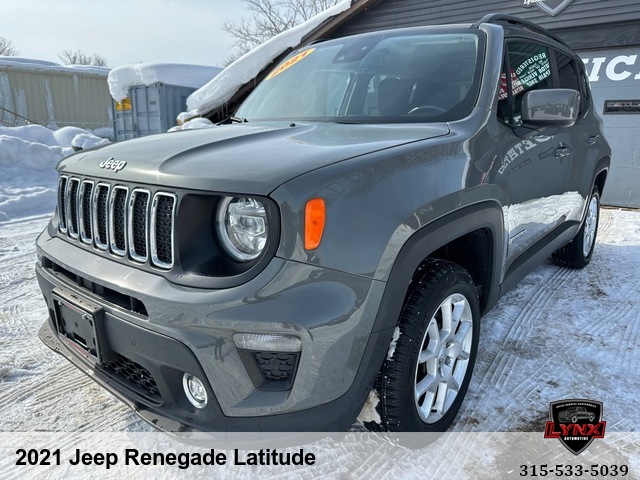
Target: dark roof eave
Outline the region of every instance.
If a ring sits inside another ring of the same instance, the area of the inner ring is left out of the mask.
[[[316,40],[327,37],[345,23],[355,16],[359,15],[363,11],[381,2],[383,0],[352,0],[352,4],[350,8],[330,18],[317,27],[304,37],[299,45],[304,45]]]

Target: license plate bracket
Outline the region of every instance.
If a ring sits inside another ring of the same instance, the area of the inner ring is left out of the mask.
[[[104,325],[104,310],[99,306],[83,298],[64,288],[58,287],[53,290],[53,296],[56,330],[60,339],[82,357],[94,364],[100,364],[107,361],[108,351],[105,344]]]

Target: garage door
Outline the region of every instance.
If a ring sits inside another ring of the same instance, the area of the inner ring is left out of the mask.
[[[602,204],[630,207],[640,207],[640,47],[626,47],[621,49],[600,50],[580,53],[585,63],[593,94],[596,109],[603,119],[605,134],[612,147],[612,160],[611,169],[602,200]]]

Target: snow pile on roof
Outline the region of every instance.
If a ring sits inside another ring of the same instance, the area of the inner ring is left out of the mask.
[[[0,127],[0,223],[23,217],[51,213],[55,207],[56,197],[57,174],[54,167],[60,159],[74,152],[74,147],[83,149],[108,143],[110,142],[85,130],[74,127],[64,127],[54,132],[40,125],[28,125],[19,127]]]
[[[120,101],[127,97],[129,88],[136,85],[149,85],[160,82],[170,85],[197,88],[201,87],[222,71],[222,68],[209,66],[171,63],[143,63],[119,66],[109,71],[108,82],[111,95],[116,101]]]
[[[48,67],[52,66],[56,67],[63,66],[57,63],[48,61],[21,57],[7,56],[0,56],[0,65],[7,65],[20,66],[24,65],[38,67]]]
[[[102,67],[87,65],[72,65],[66,66],[53,62],[28,58],[0,56],[0,70],[5,69],[27,70],[50,71],[72,74],[81,73],[104,76],[108,75],[110,69],[107,67]]]
[[[277,57],[287,49],[299,45],[305,35],[312,31],[328,19],[350,8],[352,0],[343,0],[334,6],[322,12],[299,25],[277,35],[266,42],[250,51],[232,63],[211,81],[190,95],[187,100],[187,105],[190,117],[202,115],[222,105],[233,97],[240,88],[254,78]]]

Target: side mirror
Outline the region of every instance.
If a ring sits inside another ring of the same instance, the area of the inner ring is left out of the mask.
[[[534,126],[548,126],[567,127],[573,125],[577,119],[580,107],[580,94],[576,91],[572,89],[544,89],[540,90],[533,90],[524,94],[522,105],[522,122]]]

